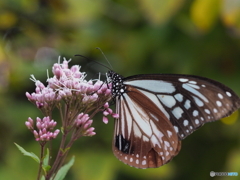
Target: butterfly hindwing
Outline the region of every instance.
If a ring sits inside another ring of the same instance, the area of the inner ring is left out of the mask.
[[[177,155],[181,147],[181,144],[178,140],[177,134],[175,132],[170,122],[159,109],[150,99],[135,88],[128,87],[127,90],[130,93],[124,94],[116,99],[116,110],[120,117],[115,123],[115,132],[113,144],[113,149],[114,153],[120,160],[129,165],[140,168],[158,167],[170,161],[173,157]],[[141,100],[142,97],[145,100]]]

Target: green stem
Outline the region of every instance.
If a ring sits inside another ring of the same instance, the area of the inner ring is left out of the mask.
[[[46,176],[46,180],[49,180],[50,179],[52,175],[57,173],[57,171],[59,164],[61,161],[61,160],[64,156],[65,152],[62,151],[65,149],[64,147],[67,136],[68,135],[64,132],[63,136],[62,137],[61,143],[59,148],[58,153],[54,162],[50,170],[47,174]]]

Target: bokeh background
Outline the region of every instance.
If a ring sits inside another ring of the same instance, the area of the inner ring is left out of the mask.
[[[0,180],[29,180],[36,179],[38,164],[31,159],[22,155],[12,143],[16,142],[29,151],[39,154],[39,147],[32,135],[27,129],[24,124],[28,117],[42,117],[41,113],[26,99],[25,92],[34,92],[34,83],[29,80],[30,74],[34,74],[36,78],[45,82],[47,76],[46,69],[50,70],[53,63],[57,62],[59,56],[72,58],[72,64],[80,64],[83,71],[88,72],[88,78],[96,78],[98,72],[105,73],[107,69],[89,60],[73,56],[79,54],[109,66],[100,51],[94,48],[100,47],[109,60],[115,71],[125,76],[144,73],[175,73],[201,75],[221,82],[232,88],[240,96],[240,0],[135,0],[131,1],[123,0],[0,0]],[[117,160],[111,150],[111,145],[113,130],[113,119],[107,125],[103,124],[100,116],[94,119],[94,126],[98,135],[91,137],[85,137],[76,142],[70,153],[76,157],[76,161],[66,179],[73,180],[153,180],[164,179],[168,180],[177,179],[226,179],[230,177],[210,177],[210,171],[223,172],[238,172],[239,177],[231,177],[232,180],[240,178],[240,118],[233,116],[225,120],[207,124],[194,133],[183,141],[180,153],[169,163],[160,168],[143,170],[130,167]]]

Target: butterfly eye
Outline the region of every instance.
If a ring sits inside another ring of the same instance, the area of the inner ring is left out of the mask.
[[[177,155],[181,147],[181,140],[185,138],[206,123],[218,120],[229,115],[240,108],[240,99],[231,89],[216,81],[202,77],[186,75],[166,75],[162,74],[150,75],[137,75],[124,78],[116,73],[111,72],[112,84],[112,93],[116,103],[116,110],[120,117],[115,120],[115,127],[113,145],[113,151],[116,157],[128,165],[139,168],[159,167],[170,161],[173,157]]]

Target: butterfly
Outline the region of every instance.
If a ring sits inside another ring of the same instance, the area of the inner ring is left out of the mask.
[[[200,127],[206,123],[214,121],[230,115],[235,111],[240,108],[240,98],[231,89],[216,81],[207,78],[191,75],[169,74],[150,74],[136,75],[128,77],[124,77],[111,70],[107,72],[107,82],[112,84],[112,96],[116,104],[116,112],[120,115],[115,120],[115,125],[113,143],[113,153],[119,160],[131,166],[138,168],[154,168],[162,166],[172,160],[172,158],[178,154],[181,148],[181,141]]]

